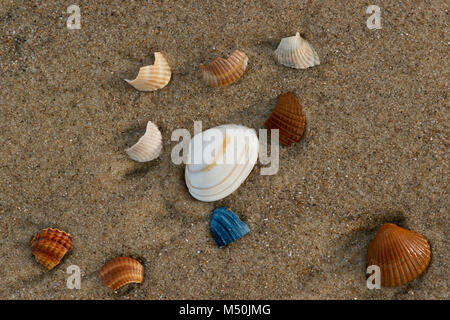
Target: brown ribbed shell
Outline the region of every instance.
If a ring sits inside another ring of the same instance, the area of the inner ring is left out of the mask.
[[[236,49],[233,54],[226,59],[218,58],[205,66],[201,64],[200,69],[202,77],[205,82],[212,87],[226,86],[238,80],[244,73],[246,69],[248,62],[248,58],[246,54]]]
[[[381,277],[381,286],[399,286],[416,278],[426,270],[430,262],[431,256],[430,246],[425,237],[416,232],[405,229],[390,223],[386,223],[380,227],[375,237],[369,244],[367,258],[367,266],[376,265],[380,267]]]
[[[127,284],[132,283],[142,283],[144,276],[144,268],[142,264],[138,261],[134,259],[127,257],[117,257],[106,262],[98,271],[98,277],[105,285],[114,290],[116,290],[121,287]]]
[[[305,130],[306,122],[306,115],[297,97],[290,92],[279,95],[277,104],[270,117],[266,120],[265,125],[268,129],[279,129],[279,140],[284,145],[290,145],[300,140]]]
[[[31,242],[32,254],[34,255],[37,262],[45,266],[49,270],[53,268],[58,265],[60,261],[64,256],[64,255],[72,249],[72,239],[71,235],[63,231],[56,229],[52,228],[48,228],[39,231],[33,238]]]

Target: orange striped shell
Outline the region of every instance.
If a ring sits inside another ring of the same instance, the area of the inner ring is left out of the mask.
[[[236,49],[233,54],[226,59],[218,58],[205,66],[201,64],[200,69],[202,77],[206,83],[212,87],[226,86],[238,80],[244,73],[246,69],[248,62],[248,58],[246,54]]]
[[[63,231],[56,229],[52,228],[48,228],[39,231],[33,238],[31,242],[32,254],[34,255],[37,262],[43,265],[50,270],[56,266],[64,256],[68,252],[72,249],[72,239],[71,235]]]
[[[426,270],[431,260],[431,253],[430,246],[425,237],[413,231],[408,230],[391,223],[386,223],[380,227],[375,237],[369,244],[367,258],[367,266],[375,265],[380,267],[381,281],[381,286],[399,286],[416,278]]]
[[[171,70],[166,58],[163,53],[157,52],[153,55],[155,55],[155,61],[153,65],[145,66],[140,68],[137,78],[133,80],[123,79],[126,81],[138,90],[141,91],[153,91],[164,88],[169,82],[171,77]]]
[[[284,145],[290,145],[300,140],[305,130],[306,122],[306,115],[297,97],[290,92],[279,95],[277,104],[270,117],[266,120],[265,125],[268,129],[279,129],[279,140]]]
[[[134,259],[127,257],[117,257],[106,262],[98,271],[98,277],[105,285],[114,290],[116,290],[121,287],[127,284],[132,283],[142,283],[144,276],[144,268],[142,264],[138,261]]]

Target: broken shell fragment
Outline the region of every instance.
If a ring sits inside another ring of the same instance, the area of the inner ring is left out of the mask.
[[[116,290],[125,285],[131,283],[142,283],[144,278],[144,268],[142,264],[138,261],[134,259],[127,257],[118,257],[108,261],[99,269],[97,273],[100,280],[108,287],[115,291]]]
[[[306,115],[297,97],[290,92],[279,95],[277,104],[269,118],[266,120],[265,125],[268,129],[279,129],[279,139],[282,144],[286,146],[290,145],[300,140],[305,130],[306,122]]]
[[[36,261],[44,266],[50,270],[59,264],[64,255],[72,249],[72,239],[71,235],[65,232],[58,229],[52,228],[48,228],[39,231],[33,238],[31,242],[32,253],[35,257]]]
[[[238,80],[244,73],[248,64],[248,58],[246,54],[236,49],[226,60],[220,57],[205,66],[201,64],[199,67],[201,72],[202,77],[205,82],[212,87],[226,86]]]
[[[221,248],[241,238],[245,235],[250,231],[249,227],[242,221],[239,218],[233,211],[224,207],[219,207],[214,210],[211,217],[210,221],[210,225],[211,231],[216,242],[219,248]]]
[[[207,202],[219,200],[229,195],[233,192],[241,185],[251,172],[257,160],[259,148],[259,141],[257,136],[255,130],[239,125],[229,124],[209,129],[194,136],[190,141],[185,172],[185,178],[187,186],[191,195],[198,200]]]
[[[380,227],[375,237],[369,244],[367,256],[367,266],[375,265],[380,268],[381,286],[399,286],[416,278],[426,270],[431,260],[431,253],[430,246],[425,237],[413,231],[402,228],[394,224],[386,223]]]
[[[288,67],[299,69],[304,69],[315,66],[320,64],[320,60],[317,54],[308,41],[302,38],[298,32],[297,32],[295,36],[283,38],[275,51],[275,59],[281,64]]]
[[[153,65],[142,67],[140,69],[137,77],[135,80],[131,80],[123,79],[126,81],[138,90],[141,91],[154,91],[160,89],[164,87],[169,83],[171,76],[171,70],[167,61],[163,54],[159,52],[155,52],[155,61]]]
[[[138,142],[131,147],[125,150],[130,157],[132,159],[139,162],[146,162],[155,159],[160,155],[162,147],[162,137],[161,133],[158,128],[153,122],[149,121],[147,125],[145,134],[138,140]]]

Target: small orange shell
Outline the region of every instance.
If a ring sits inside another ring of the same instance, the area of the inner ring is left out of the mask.
[[[202,77],[206,83],[212,87],[226,86],[238,80],[244,73],[246,69],[248,62],[248,58],[246,54],[236,49],[233,54],[226,59],[218,58],[205,66],[201,64],[200,69]]]
[[[52,228],[48,228],[39,231],[33,238],[31,242],[32,254],[34,255],[37,262],[43,265],[50,270],[54,268],[60,261],[64,256],[64,255],[72,249],[72,239],[71,235],[63,231],[56,229]]]
[[[430,246],[425,237],[413,231],[402,228],[394,224],[386,223],[380,227],[375,237],[369,244],[367,258],[367,266],[375,265],[380,267],[381,275],[381,285],[393,287],[402,285],[416,278],[426,270],[431,260],[431,253]]]
[[[138,90],[146,92],[149,91],[153,91],[164,88],[169,82],[171,77],[171,70],[166,58],[163,53],[155,52],[155,61],[153,65],[141,67],[137,76],[136,79],[132,80],[124,79],[126,81]]]
[[[127,257],[117,257],[106,262],[98,271],[98,277],[105,285],[114,290],[116,290],[121,287],[127,284],[132,283],[142,283],[144,276],[144,268],[142,264],[138,261],[134,259]]]
[[[306,115],[297,97],[290,92],[279,95],[277,104],[270,117],[266,120],[265,125],[268,129],[279,129],[279,135],[280,142],[284,145],[290,145],[300,140],[305,130],[306,122]]]

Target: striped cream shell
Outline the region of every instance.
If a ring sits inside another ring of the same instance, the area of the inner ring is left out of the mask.
[[[108,287],[115,291],[116,290],[125,285],[131,283],[142,283],[144,278],[144,268],[142,264],[138,261],[132,258],[126,257],[118,257],[108,261],[99,269],[97,273],[100,280]]]
[[[278,47],[275,51],[275,59],[281,64],[285,66],[297,69],[304,69],[315,66],[320,64],[319,58],[317,54],[308,41],[302,38],[298,32],[297,32],[295,36],[284,38],[281,41]]]
[[[154,91],[160,89],[164,87],[169,83],[171,76],[171,70],[167,61],[163,54],[159,52],[155,52],[155,61],[153,65],[141,67],[138,74],[137,78],[134,80],[124,80],[140,91]]]
[[[248,58],[246,54],[236,49],[233,54],[226,59],[220,57],[205,66],[201,64],[200,69],[203,80],[211,87],[227,86],[238,80],[244,73],[247,67],[248,63]]]
[[[430,246],[426,238],[416,232],[405,229],[390,223],[386,223],[380,227],[375,237],[369,244],[367,258],[367,266],[375,265],[380,268],[381,286],[399,286],[416,278],[426,270],[431,260],[431,253]]]
[[[66,253],[72,249],[72,239],[71,235],[65,232],[58,229],[52,228],[48,228],[39,231],[33,238],[31,243],[32,253],[35,257],[36,261],[44,266],[50,270],[54,268],[59,263]]]
[[[239,188],[251,172],[257,160],[259,149],[259,141],[255,130],[242,126],[233,124],[229,124],[213,128],[207,130],[194,136],[190,141],[188,155],[188,160],[185,170],[185,178],[186,184],[191,195],[195,198],[201,201],[208,202],[216,201],[226,197]]]
[[[132,159],[139,162],[145,162],[153,160],[157,158],[161,154],[162,146],[162,137],[161,133],[158,128],[153,122],[149,121],[147,124],[146,132],[138,141],[138,142],[131,147],[125,150],[128,155]]]

